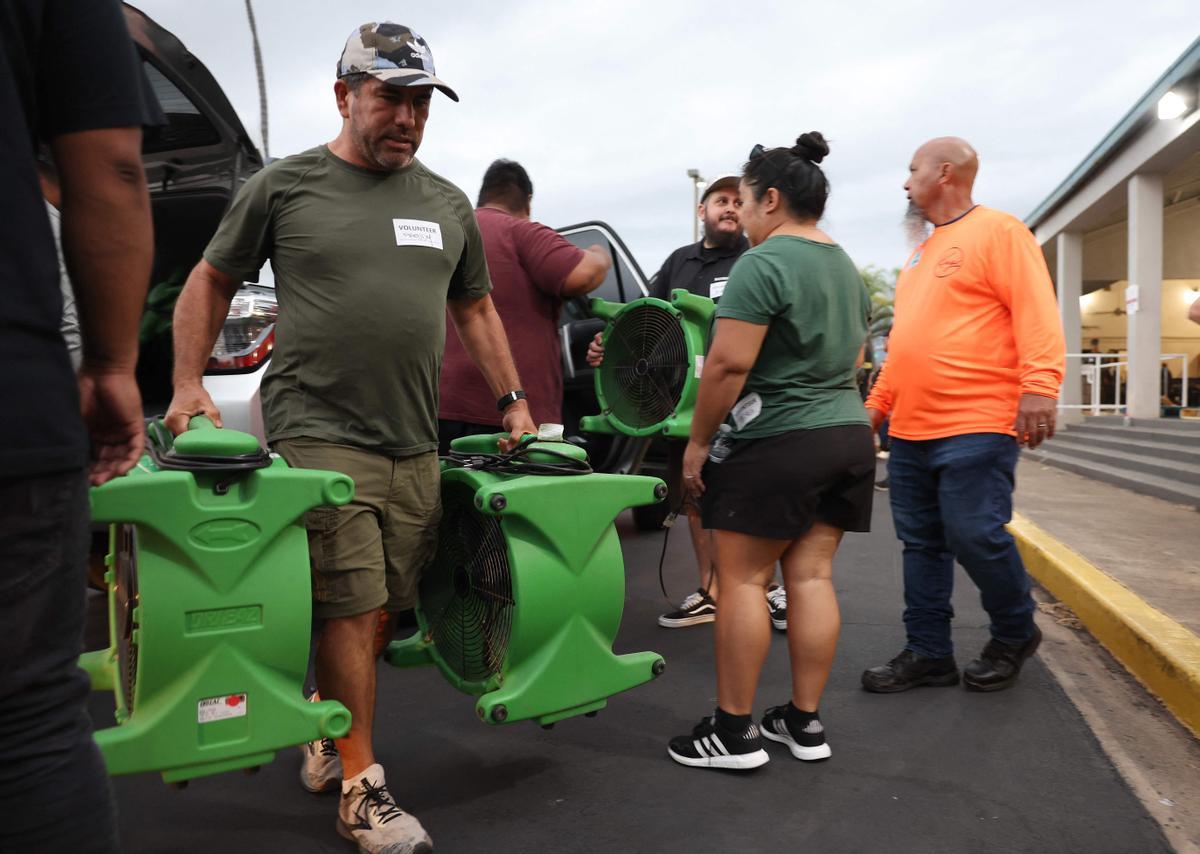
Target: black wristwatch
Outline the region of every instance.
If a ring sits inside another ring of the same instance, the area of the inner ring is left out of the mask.
[[[526,398],[526,394],[522,389],[517,389],[507,393],[497,401],[497,408],[501,413],[509,406],[518,401]]]

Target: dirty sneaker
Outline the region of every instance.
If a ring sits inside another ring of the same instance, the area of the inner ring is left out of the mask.
[[[715,619],[716,607],[715,603],[705,590],[701,588],[684,599],[679,608],[658,617],[658,624],[663,627],[670,628],[684,627],[697,624],[711,622]]]
[[[299,745],[302,755],[302,762],[300,768],[300,782],[305,789],[313,793],[327,792],[338,788],[342,781],[342,764],[335,743],[329,737]]]
[[[354,778],[343,782],[337,822],[338,833],[357,844],[360,854],[433,854],[432,841],[417,819],[397,806],[387,787],[382,766],[374,764]]]
[[[809,714],[796,709],[790,702],[783,705],[767,709],[763,716],[761,729],[764,737],[775,742],[786,744],[794,757],[803,761],[819,761],[827,759],[831,756],[831,750],[825,739],[824,729],[816,712]]]
[[[787,628],[787,597],[785,587],[778,585],[771,585],[766,594],[768,608],[772,624],[775,629],[786,632]]]

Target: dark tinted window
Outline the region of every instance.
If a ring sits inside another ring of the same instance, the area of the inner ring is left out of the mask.
[[[151,62],[143,61],[143,68],[154,93],[168,121],[165,127],[147,129],[143,143],[143,153],[153,153],[212,145],[220,142],[220,137],[216,129],[189,98],[157,68]]]

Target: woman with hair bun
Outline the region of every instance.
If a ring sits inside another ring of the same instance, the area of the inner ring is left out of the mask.
[[[752,247],[735,263],[716,313],[716,331],[706,359],[683,468],[686,487],[700,497],[704,526],[713,529],[721,598],[715,624],[718,708],[687,735],[670,740],[669,756],[687,766],[746,770],[769,761],[761,737],[785,744],[795,758],[812,762],[831,756],[817,709],[830,670],[841,623],[831,575],[833,558],[845,531],[869,531],[875,469],[873,441],[869,421],[855,383],[856,366],[867,332],[870,299],[852,259],[819,227],[830,187],[819,165],[830,149],[820,132],[804,133],[792,148],[753,148],[740,180],[741,221]],[[769,647],[771,629],[763,598],[778,561],[782,566],[788,604],[788,640],[793,692],[783,704],[766,710],[759,729],[752,717],[757,681]]]

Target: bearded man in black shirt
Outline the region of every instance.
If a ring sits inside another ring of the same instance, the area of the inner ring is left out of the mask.
[[[651,283],[651,295],[668,301],[672,290],[682,288],[695,294],[719,300],[734,262],[750,246],[742,231],[739,218],[740,204],[738,193],[739,176],[723,174],[705,187],[697,212],[703,226],[703,235],[700,241],[682,246],[670,254]]]
[[[739,176],[723,175],[706,185],[696,214],[703,224],[703,235],[700,241],[682,246],[670,254],[651,282],[650,295],[668,301],[673,290],[684,289],[694,294],[719,300],[734,263],[749,246],[740,224]],[[711,533],[702,527],[699,511],[692,502],[684,500],[681,511],[687,515],[697,563],[699,588],[685,598],[678,608],[658,617],[659,625],[668,628],[678,628],[714,621],[717,594]],[[669,500],[673,509],[682,494],[682,453],[685,442],[671,442],[668,446],[668,466],[667,481],[671,488]],[[782,586],[767,595],[774,625],[778,628],[786,628],[786,608]],[[597,334],[588,349],[588,361],[594,368],[603,361],[602,334]],[[779,598],[780,604],[777,608],[775,598]]]

